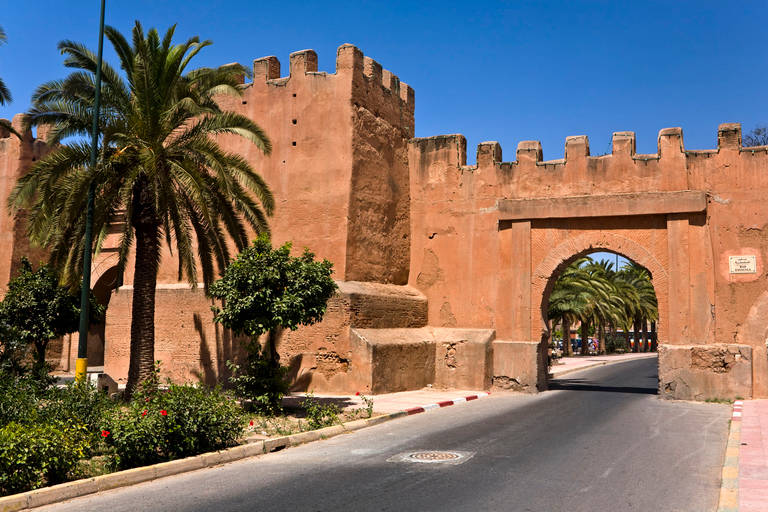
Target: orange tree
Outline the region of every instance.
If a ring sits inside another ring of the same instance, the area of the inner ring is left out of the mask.
[[[295,330],[302,325],[310,325],[320,321],[325,313],[328,301],[338,288],[332,277],[332,263],[327,260],[315,261],[314,256],[307,248],[299,258],[291,256],[291,244],[287,243],[274,250],[269,237],[263,233],[252,245],[240,253],[232,264],[228,266],[222,278],[211,286],[209,295],[224,302],[222,307],[213,307],[215,321],[232,330],[235,334],[248,336],[246,366],[239,377],[234,377],[238,393],[263,405],[264,410],[279,411],[282,394],[287,390],[284,380],[286,369],[280,366],[276,346],[276,333],[279,328]],[[265,346],[259,345],[258,338],[264,334],[268,334]]]

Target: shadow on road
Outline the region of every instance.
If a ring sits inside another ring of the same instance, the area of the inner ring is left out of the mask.
[[[657,395],[658,391],[656,387],[648,386],[644,386],[640,387],[636,386],[631,387],[625,386],[608,386],[598,385],[587,382],[583,379],[559,379],[555,380],[550,380],[548,386],[548,390],[586,391],[620,393],[643,394]]]

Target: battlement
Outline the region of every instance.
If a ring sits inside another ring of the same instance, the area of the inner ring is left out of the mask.
[[[353,45],[349,44],[344,44],[337,49],[336,68],[334,73],[319,72],[317,53],[313,50],[309,49],[291,53],[289,57],[289,74],[285,77],[281,77],[281,64],[278,58],[274,56],[263,57],[253,61],[253,83],[277,86],[284,86],[291,78],[304,77],[311,75],[320,76],[330,78],[343,76],[348,77],[364,75],[372,85],[378,85],[391,94],[397,96],[405,104],[413,107],[415,94],[413,89],[391,72],[385,69],[376,61],[369,57],[364,56],[363,52]]]
[[[496,141],[478,143],[476,155],[478,165],[470,167],[475,168],[496,164],[506,167],[518,165],[534,165],[546,168],[564,166],[570,161],[587,159],[594,160],[603,160],[611,158],[628,159],[637,164],[647,165],[650,161],[658,161],[667,157],[678,157],[683,154],[687,157],[710,156],[725,151],[747,152],[751,154],[762,152],[768,154],[768,146],[746,147],[742,145],[741,128],[740,123],[724,123],[718,127],[718,149],[688,150],[684,148],[682,128],[674,127],[660,130],[657,141],[657,152],[653,154],[640,154],[636,152],[636,139],[635,132],[627,131],[615,132],[612,137],[612,150],[610,154],[591,156],[588,136],[570,136],[566,138],[564,158],[553,160],[545,160],[541,142],[533,140],[519,142],[516,149],[516,159],[511,162],[503,162],[501,145]],[[460,135],[443,135],[434,137],[414,139],[411,143],[423,151],[442,149],[444,145],[436,142],[453,141],[460,155],[451,162],[455,165],[457,161],[466,162],[466,140]]]
[[[503,162],[501,145],[494,141],[477,144],[477,165],[466,166],[466,141],[462,136],[454,135],[412,140],[413,158],[422,163],[418,167],[428,166],[433,169],[441,165],[447,170],[443,180],[467,189],[467,175],[475,175],[474,182],[489,192],[488,185],[502,187],[495,192],[501,197],[535,197],[627,193],[643,190],[666,191],[704,189],[725,181],[727,173],[735,182],[734,187],[746,187],[757,178],[745,178],[750,173],[767,166],[768,146],[746,147],[742,146],[741,127],[737,122],[719,125],[717,149],[701,150],[685,150],[682,129],[677,127],[663,129],[658,133],[656,154],[637,154],[635,133],[627,131],[613,133],[611,153],[591,157],[588,136],[571,136],[566,138],[564,158],[546,161],[540,141],[522,141],[517,145],[514,162]],[[761,171],[758,179],[763,180]],[[746,174],[736,176],[736,172]]]

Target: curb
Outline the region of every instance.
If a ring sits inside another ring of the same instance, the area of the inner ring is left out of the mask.
[[[418,407],[411,408],[404,411],[407,415],[411,415],[445,407],[482,398],[490,395],[490,393],[478,393],[478,394],[452,400],[437,402],[439,403],[430,404]]]
[[[743,400],[735,400],[733,407],[730,428],[722,470],[718,512],[738,512],[739,508],[739,465],[740,441]]]
[[[245,444],[216,452],[212,452],[191,457],[122,471],[87,479],[75,481],[4,497],[0,497],[0,512],[14,512],[51,504],[87,495],[146,482],[164,477],[216,466],[284,449],[288,447],[329,438],[421,412],[478,399],[489,395],[489,393],[480,393],[475,395],[364,419],[357,420],[312,431],[268,439],[245,438]]]
[[[635,357],[630,359],[626,359],[603,361],[599,361],[582,366],[574,368],[568,369],[555,373],[551,373],[552,377],[549,378],[556,378],[568,374],[586,369],[604,365],[613,364],[654,357],[657,356],[657,353],[652,353],[653,355],[644,356],[640,357]]]

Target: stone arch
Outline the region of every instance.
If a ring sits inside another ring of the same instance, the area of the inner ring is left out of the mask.
[[[617,253],[640,264],[650,272],[657,297],[659,310],[659,321],[658,340],[659,344],[667,343],[669,330],[668,277],[667,272],[652,253],[640,244],[626,237],[608,232],[590,232],[569,239],[553,249],[536,267],[531,278],[531,341],[543,340],[548,334],[548,328],[546,324],[546,301],[557,277],[571,262],[596,250],[606,250]]]

